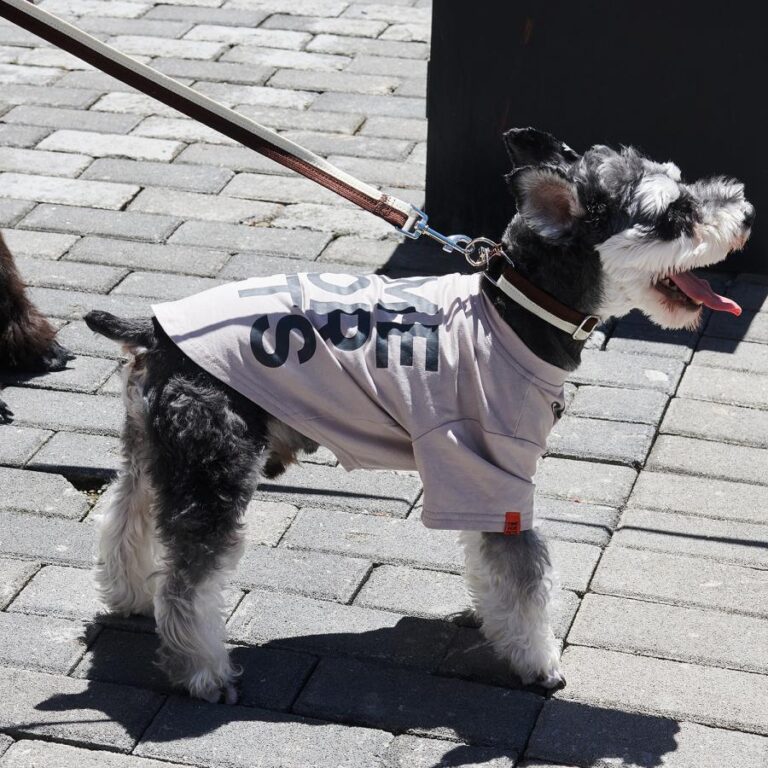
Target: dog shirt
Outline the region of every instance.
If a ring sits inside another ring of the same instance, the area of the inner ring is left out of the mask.
[[[533,527],[533,477],[548,434],[563,409],[563,383],[567,372],[537,358],[501,318],[481,290],[481,274],[391,279],[386,277],[306,273],[254,278],[217,287],[181,300],[152,306],[158,322],[179,348],[202,368],[302,434],[331,449],[346,470],[361,468],[419,471],[424,487],[422,522],[432,528],[515,533]]]

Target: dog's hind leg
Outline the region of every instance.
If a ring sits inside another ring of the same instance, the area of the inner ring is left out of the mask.
[[[546,542],[534,529],[516,536],[493,533],[462,532],[461,537],[465,552],[467,586],[476,612],[483,623],[481,629],[500,657],[507,661],[525,684],[536,683],[547,688],[560,688],[566,683],[560,671],[559,648],[550,626],[549,607],[553,581],[551,564]]]
[[[139,355],[126,364],[123,371],[126,414],[122,436],[122,467],[116,482],[107,492],[106,507],[99,520],[99,560],[95,572],[96,583],[102,600],[111,612],[127,615],[134,613],[151,615],[153,610],[152,575],[156,568],[156,551],[154,525],[151,514],[152,494],[148,469],[148,453],[145,412],[142,393],[144,376],[143,356]]]
[[[211,701],[237,702],[235,682],[238,673],[232,665],[225,644],[225,619],[223,590],[243,550],[242,518],[257,479],[255,471],[265,443],[254,438],[245,421],[232,407],[230,396],[220,387],[206,386],[201,378],[189,379],[174,375],[154,398],[152,417],[156,454],[152,469],[157,501],[156,526],[166,552],[155,595],[155,616],[161,641],[160,663],[174,683],[186,687],[192,696]]]

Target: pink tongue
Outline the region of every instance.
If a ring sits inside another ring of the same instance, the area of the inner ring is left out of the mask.
[[[714,292],[707,281],[696,277],[691,271],[671,276],[671,281],[690,298],[703,304],[714,311],[724,311],[739,316],[742,311],[741,307],[735,302]]]

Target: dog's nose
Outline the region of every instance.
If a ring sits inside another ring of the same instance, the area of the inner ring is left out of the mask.
[[[744,228],[751,228],[755,218],[755,209],[751,204],[747,204],[744,216]]]

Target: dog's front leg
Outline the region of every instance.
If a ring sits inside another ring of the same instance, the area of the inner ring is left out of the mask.
[[[465,552],[467,586],[476,612],[482,622],[482,631],[500,657],[507,660],[525,684],[536,683],[547,688],[562,687],[565,682],[560,670],[560,652],[550,625],[549,606],[552,587],[552,569],[546,542],[535,530],[528,530],[519,535],[505,535],[496,533],[462,532],[461,539]]]

